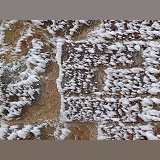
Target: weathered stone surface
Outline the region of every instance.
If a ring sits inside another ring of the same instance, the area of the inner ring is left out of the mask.
[[[73,123],[69,123],[69,127],[70,125],[69,129],[71,132],[67,137],[66,139],[71,140],[96,140],[97,131],[96,130],[96,125],[92,123],[87,123],[71,122]]]

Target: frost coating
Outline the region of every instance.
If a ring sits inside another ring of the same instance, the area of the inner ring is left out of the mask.
[[[64,110],[66,121],[71,122],[77,120],[83,122],[94,122],[98,123],[98,139],[128,139],[132,140],[141,139],[159,139],[157,134],[155,136],[155,129],[153,124],[157,125],[160,121],[159,102],[159,93],[160,89],[159,76],[159,65],[160,47],[158,39],[159,37],[159,21],[107,21],[103,20],[99,26],[99,27],[89,33],[88,34],[87,38],[73,43],[67,43],[63,45],[63,54],[62,58],[63,78],[62,85],[64,97]]]
[[[38,96],[43,88],[39,74],[45,73],[47,65],[51,62],[51,54],[43,49],[48,43],[43,41],[40,37],[33,35],[36,34],[32,31],[32,27],[27,28],[29,29],[24,29],[21,33],[21,35],[14,47],[12,47],[13,49],[11,50],[9,45],[6,46],[4,42],[4,36],[2,36],[3,40],[1,45],[2,45],[0,52],[1,55],[0,60],[0,66],[1,70],[0,75],[1,82],[0,83],[0,92],[1,96],[0,105],[0,114],[3,119],[9,120],[15,117],[20,115],[23,107],[32,103]],[[7,22],[3,21],[1,26],[5,26],[4,31],[10,28],[15,25],[11,22]]]

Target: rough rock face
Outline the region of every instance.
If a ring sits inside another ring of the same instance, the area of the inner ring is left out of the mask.
[[[153,21],[146,20],[142,21],[90,20],[29,20],[27,21],[0,21],[0,139],[16,140],[21,139],[31,140],[36,139],[42,140],[46,139],[51,140],[93,140],[97,139],[102,140],[160,140],[160,48],[160,21],[157,20]]]

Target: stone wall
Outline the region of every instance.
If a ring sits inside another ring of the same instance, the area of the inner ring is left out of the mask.
[[[160,36],[160,21],[152,21],[146,20],[142,21],[90,20],[59,20],[33,21],[30,20],[26,21],[0,21],[0,81],[0,114],[1,118],[0,139],[27,139],[70,140],[101,140],[105,139],[128,140],[151,140],[160,138],[160,110],[159,106],[160,102],[160,44],[159,40]]]

